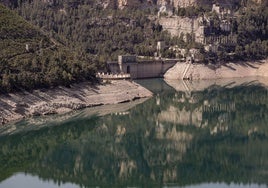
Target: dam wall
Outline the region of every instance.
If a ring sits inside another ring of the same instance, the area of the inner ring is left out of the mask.
[[[177,62],[177,60],[143,60],[134,62],[132,61],[128,62],[128,61],[121,63],[113,62],[115,63],[109,63],[108,67],[111,73],[123,73],[130,74],[130,77],[133,79],[152,78],[163,77],[163,76],[167,71],[169,69],[174,66]]]

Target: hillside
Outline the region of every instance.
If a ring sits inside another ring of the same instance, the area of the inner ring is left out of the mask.
[[[54,39],[50,38],[39,29],[26,21],[22,17],[18,16],[15,12],[11,11],[4,6],[0,4],[0,92],[8,92],[18,90],[28,90],[41,87],[47,87],[59,85],[68,85],[73,82],[80,81],[86,79],[92,79],[94,72],[94,66],[87,61],[85,56],[83,61],[79,56],[79,55],[69,50]]]
[[[91,1],[87,1],[83,0],[77,1],[68,0],[64,2],[72,7],[76,7],[82,4],[85,4],[98,5],[104,8],[113,8],[118,9],[131,8],[148,8],[165,5],[173,7],[173,8],[193,6],[212,6],[213,3],[223,3],[227,5],[227,6],[240,4],[242,0],[212,0],[214,1],[208,0],[107,0]],[[28,1],[24,0],[1,0],[0,2],[4,3],[6,5],[14,8],[20,6],[21,3],[26,2]],[[55,1],[50,0],[46,1],[42,1],[51,5],[57,5],[61,4],[60,1]],[[253,0],[254,2],[261,3],[268,1],[266,0]]]
[[[157,51],[156,47],[157,41],[165,41],[165,48],[161,49],[161,57],[176,58],[183,58],[194,55],[199,63],[207,63],[247,61],[251,60],[266,59],[268,54],[267,41],[268,32],[267,21],[267,0],[234,0],[230,1],[224,0],[207,1],[185,0],[168,1],[164,0],[101,0],[81,1],[71,0],[43,1],[35,0],[31,1],[5,0],[0,0],[29,22],[42,30],[47,36],[29,24],[21,24],[23,27],[18,26],[18,31],[24,27],[32,27],[31,29],[23,28],[28,31],[21,33],[26,36],[14,36],[15,40],[6,38],[7,44],[1,43],[5,46],[1,52],[3,60],[13,65],[1,71],[2,88],[9,91],[21,87],[29,89],[41,86],[62,85],[68,85],[73,82],[92,78],[95,69],[105,70],[106,62],[117,60],[118,55],[133,54],[143,56],[155,56]],[[17,29],[6,29],[5,32],[9,31],[12,35],[2,34],[11,37],[16,34]],[[170,33],[170,28],[174,29],[178,34],[173,37]],[[18,24],[20,19],[15,19],[16,15],[10,23]],[[23,38],[31,38],[31,41],[23,40]],[[191,55],[190,49],[197,53]],[[2,20],[7,20],[2,15]],[[40,32],[28,32],[32,30]],[[166,9],[163,13],[159,11]]]
[[[38,29],[27,22],[22,18],[16,15],[11,11],[10,11],[0,4],[0,28],[1,26],[0,35],[0,58],[9,61],[19,56],[24,56],[29,53],[29,51],[33,52],[34,51],[40,50],[40,48],[47,48],[53,45],[49,38],[43,34]]]
[[[129,9],[125,8],[121,10],[117,8],[119,5],[117,1],[95,1],[65,1],[61,0],[57,1],[36,1],[26,2],[14,9],[16,11],[24,18],[45,31],[49,33],[52,37],[60,40],[73,50],[85,53],[93,57],[99,65],[104,65],[107,60],[116,60],[119,54],[135,54],[153,56],[156,51],[156,44],[158,40],[165,40],[167,44],[172,43],[170,35],[166,32],[162,32],[161,26],[157,23],[157,8],[155,3],[144,7],[144,9],[133,6],[134,7],[128,6]],[[16,1],[9,1],[15,3]],[[145,5],[147,4],[144,0]],[[14,7],[15,5],[10,6]]]

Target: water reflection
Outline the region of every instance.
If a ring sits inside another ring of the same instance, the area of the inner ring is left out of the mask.
[[[180,91],[177,86],[170,87],[162,81],[158,86],[156,81],[150,89],[156,88],[156,96],[130,109],[126,108],[120,112],[102,116],[92,116],[93,113],[88,112],[65,121],[58,126],[44,126],[37,130],[15,132],[11,135],[1,135],[0,141],[0,187],[3,187],[3,182],[17,173],[22,172],[33,175],[37,175],[42,181],[59,182],[68,182],[79,186],[122,187],[132,186],[143,187],[230,187],[260,187],[266,187],[268,183],[268,141],[267,137],[268,129],[268,89],[257,84],[236,85],[235,87],[214,85],[200,89],[184,91]],[[16,177],[11,180],[16,182]]]
[[[70,183],[65,183],[49,181],[40,181],[40,179],[36,176],[29,175],[21,173],[17,174],[16,174],[10,178],[0,183],[0,186],[3,187],[7,188],[18,187],[37,188],[56,188],[60,187],[71,188],[79,188],[79,185],[77,185]]]

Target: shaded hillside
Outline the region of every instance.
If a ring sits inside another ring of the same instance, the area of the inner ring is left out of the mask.
[[[73,82],[87,79],[91,79],[94,74],[93,66],[86,61],[86,57],[82,61],[78,54],[72,52],[55,40],[50,38],[37,28],[24,20],[24,19],[0,4],[0,82],[0,91],[3,92],[25,89],[31,89],[39,87],[45,87],[59,85],[67,85]]]
[[[0,59],[11,60],[17,56],[23,55],[32,52],[39,50],[42,48],[47,48],[53,45],[49,38],[43,34],[35,27],[28,23],[22,18],[16,15],[11,11],[0,5],[0,28],[1,26],[0,35]]]

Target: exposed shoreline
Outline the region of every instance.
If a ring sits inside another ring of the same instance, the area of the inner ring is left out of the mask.
[[[94,86],[87,82],[72,85],[70,88],[64,87],[58,87],[54,89],[49,89],[35,90],[31,93],[27,92],[22,92],[12,93],[5,95],[0,95],[0,125],[5,124],[12,121],[17,121],[24,118],[34,116],[46,115],[51,114],[61,114],[80,109],[97,106],[111,104],[115,104],[122,103],[135,100],[141,98],[151,97],[153,94],[148,90],[138,84],[137,83],[125,80],[118,80],[116,81],[112,81],[108,84],[102,84]]]
[[[230,78],[253,77],[268,77],[268,59],[264,59],[266,60],[259,61],[255,61],[235,63],[228,63],[221,65],[218,67],[209,65],[199,64],[181,63],[177,63],[175,66],[168,70],[164,76],[165,79],[184,80],[182,79],[189,80],[208,80],[215,79]]]
[[[200,80],[179,80],[181,81],[169,79],[165,79],[165,81],[169,86],[173,88],[177,91],[184,92],[190,95],[192,91],[193,92],[202,91],[208,89],[213,86],[224,88],[232,88],[242,86],[250,86],[254,85],[263,87],[268,88],[268,77],[243,77],[239,78],[224,78],[220,79]]]
[[[0,95],[0,125],[13,121],[17,121],[24,118],[34,116],[39,116],[51,114],[63,114],[75,110],[102,105],[123,103],[135,100],[141,98],[151,97],[153,94],[145,88],[134,82],[123,80],[115,80],[108,84],[102,84],[93,86],[88,82],[73,85],[69,88],[65,87],[58,87],[54,89],[49,89],[35,90],[32,92],[22,92],[12,93],[5,95]],[[262,61],[241,63],[236,64],[232,63],[224,64],[217,68],[208,66],[201,64],[178,63],[166,72],[164,78],[168,80],[180,80],[184,79],[191,80],[208,80],[227,79],[253,77],[259,77],[268,78],[268,59]],[[264,82],[268,85],[266,78]]]

